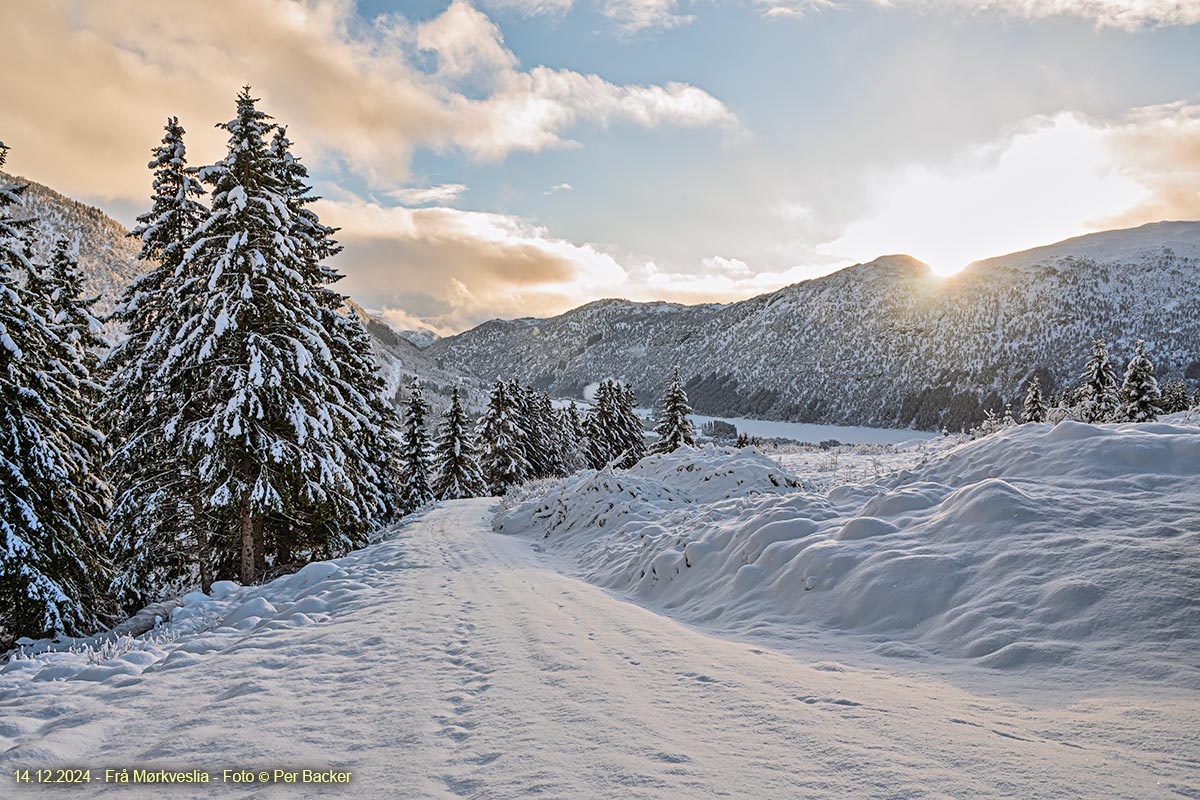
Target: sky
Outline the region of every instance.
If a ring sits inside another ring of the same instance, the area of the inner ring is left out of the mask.
[[[606,296],[694,303],[737,300],[890,253],[909,253],[948,275],[972,261],[1095,231],[1167,219],[1200,219],[1200,3],[1181,0],[219,0],[183,3],[0,0],[7,78],[0,82],[0,139],[12,148],[8,169],[102,208],[127,225],[148,206],[150,175],[145,166],[168,114],[181,117],[193,165],[221,158],[225,140],[214,124],[232,117],[236,92],[245,83],[287,130],[323,198],[316,208],[325,222],[341,227],[340,289],[399,328],[424,326],[445,335],[495,317],[545,316]]]

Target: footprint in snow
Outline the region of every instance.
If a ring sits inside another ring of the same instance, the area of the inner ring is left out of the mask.
[[[798,700],[810,705],[819,703],[847,707],[862,707],[861,703],[842,698],[823,698],[815,696],[796,696]]]
[[[718,680],[707,675],[692,673],[676,673],[681,677],[689,678],[697,682],[707,684],[719,684]]]

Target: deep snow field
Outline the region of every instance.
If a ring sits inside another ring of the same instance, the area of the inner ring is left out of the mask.
[[[808,642],[916,661],[938,658],[1031,677],[1038,684],[1054,673],[1066,683],[1078,677],[1091,684],[1142,680],[1165,687],[1200,691],[1200,431],[1180,414],[1168,423],[1093,426],[1074,422],[1017,426],[978,441],[934,440],[904,449],[842,448],[842,453],[785,454],[781,465],[749,448],[741,451],[710,446],[645,459],[632,470],[615,474],[588,472],[536,492],[498,517],[497,530],[535,533],[548,551],[568,555],[586,579],[633,595],[674,616],[735,634]],[[862,477],[882,469],[864,469],[864,462],[902,463],[907,455],[907,467],[825,490],[820,460],[839,459]],[[829,641],[828,632],[856,635],[851,640]]]
[[[630,471],[594,472],[528,486],[515,496],[440,504],[412,517],[363,550],[254,588],[225,583],[184,597],[149,634],[29,646],[0,669],[0,781],[17,769],[52,766],[205,768],[215,781],[206,787],[88,785],[62,794],[162,797],[656,797],[1200,797],[1200,424],[1185,414],[1139,425],[1025,425],[971,443],[943,436],[906,444],[760,452],[707,446],[649,458]],[[354,771],[351,787],[222,785],[226,768],[333,767]],[[17,786],[15,796],[43,796],[54,787]]]

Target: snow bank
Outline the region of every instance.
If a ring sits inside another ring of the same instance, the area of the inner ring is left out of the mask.
[[[388,546],[384,543],[335,561],[310,563],[297,572],[259,586],[244,587],[229,581],[214,582],[209,594],[194,591],[171,603],[157,604],[129,621],[138,625],[127,625],[90,637],[53,642],[49,640],[26,641],[0,669],[0,696],[9,697],[37,681],[106,681],[110,679],[191,665],[206,655],[233,647],[247,636],[259,632],[303,627],[323,622],[349,604],[364,600],[371,588],[351,576],[344,567],[372,557],[369,551]],[[152,629],[137,636],[122,631]],[[142,625],[142,618],[162,611]]]
[[[1142,425],[1024,425],[957,447],[915,466],[873,481],[840,486],[824,495],[788,487],[795,477],[772,474],[769,460],[750,451],[689,450],[614,475],[593,473],[561,482],[497,517],[497,530],[534,534],[580,563],[590,581],[636,594],[682,617],[736,629],[794,635],[799,625],[867,636],[881,655],[923,658],[936,654],[1002,669],[1077,667],[1099,674],[1200,687],[1200,430],[1182,419]]]

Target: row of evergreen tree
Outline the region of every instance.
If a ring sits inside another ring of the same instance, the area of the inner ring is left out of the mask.
[[[60,242],[48,264],[34,263],[32,219],[21,215],[21,186],[0,189],[0,312],[3,488],[0,492],[0,628],[4,635],[86,631],[169,590],[230,577],[252,582],[274,566],[336,555],[364,541],[367,532],[395,518],[402,511],[396,501],[395,416],[386,402],[364,327],[329,286],[342,277],[323,262],[341,249],[309,207],[313,200],[305,167],[292,154],[285,128],[272,123],[246,89],[238,97],[236,118],[219,126],[229,134],[226,158],[201,170],[187,166],[183,129],[173,117],[150,165],[154,175],[152,205],[133,232],[151,269],[127,289],[115,317],[126,336],[98,363],[105,349],[66,244]]]
[[[592,407],[583,416],[573,401],[563,408],[555,408],[548,394],[513,380],[496,380],[489,394],[488,405],[474,432],[468,427],[457,390],[439,429],[436,445],[431,444],[423,423],[429,412],[418,386],[414,385],[407,400],[402,453],[403,510],[411,511],[432,500],[503,494],[527,481],[567,476],[581,469],[630,468],[649,453],[665,453],[695,442],[695,431],[688,415],[692,412],[677,368],[667,384],[657,418],[655,443],[647,448],[644,426],[636,411],[638,400],[631,387],[609,379],[598,385]]]
[[[98,323],[89,315],[68,248],[59,242],[47,263],[35,263],[32,242],[35,219],[20,213],[24,185],[0,185],[0,642],[24,632],[88,629],[96,624],[106,596],[105,571],[95,569],[106,557],[102,534],[111,492],[98,467],[107,457],[105,438],[90,421],[102,388],[94,378]],[[8,149],[0,142],[0,167],[6,162]]]
[[[1143,341],[1138,340],[1135,353],[1126,366],[1122,380],[1118,380],[1106,341],[1101,338],[1094,338],[1090,355],[1077,386],[1064,389],[1057,397],[1045,395],[1036,374],[1030,379],[1021,413],[1021,422],[1057,421],[1068,418],[1090,423],[1109,422],[1146,422],[1156,420],[1160,415],[1183,411],[1200,404],[1200,392],[1189,398],[1186,384],[1179,378],[1160,386]]]
[[[133,229],[150,269],[127,289],[114,316],[125,337],[109,350],[66,243],[60,241],[44,264],[34,257],[33,219],[21,213],[22,186],[0,186],[0,640],[56,632],[83,633],[162,596],[229,578],[248,583],[313,559],[333,557],[365,542],[368,533],[434,500],[501,494],[528,480],[565,475],[585,467],[633,466],[647,451],[631,387],[606,380],[586,416],[574,404],[556,410],[546,394],[513,381],[496,381],[484,416],[473,426],[457,388],[433,436],[428,429],[430,410],[416,382],[408,392],[402,423],[386,399],[363,324],[331,286],[342,277],[325,262],[342,249],[314,212],[306,167],[294,156],[285,129],[260,110],[247,87],[238,95],[236,118],[219,126],[229,135],[224,159],[203,169],[188,166],[183,127],[172,117],[149,166],[154,175],[151,208]],[[656,452],[695,441],[677,369],[664,398]]]

